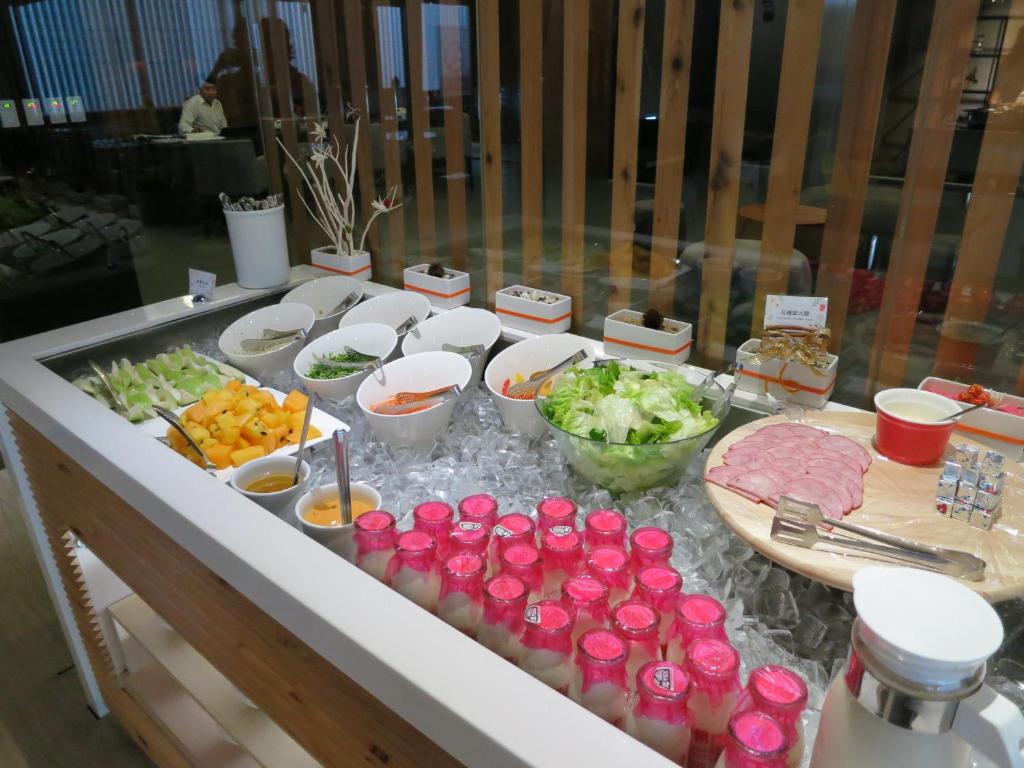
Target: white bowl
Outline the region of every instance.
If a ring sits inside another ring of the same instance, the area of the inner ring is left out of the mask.
[[[385,365],[381,372],[371,372],[360,385],[356,394],[356,401],[378,437],[394,448],[409,447],[420,448],[432,445],[436,437],[447,429],[457,400],[452,399],[424,410],[402,415],[386,415],[373,412],[370,407],[402,391],[419,392],[432,390],[454,384],[466,388],[472,374],[472,367],[464,357],[450,352],[433,351],[419,353],[398,359]]]
[[[337,482],[318,486],[302,496],[294,506],[294,512],[301,529],[306,535],[324,545],[350,562],[355,563],[356,554],[353,535],[354,529],[351,524],[343,526],[325,526],[309,522],[304,516],[306,511],[313,505],[329,499],[336,499],[338,495]],[[362,498],[369,501],[371,509],[379,509],[382,501],[380,494],[372,487],[363,483],[354,482],[350,484],[352,498]]]
[[[301,328],[308,334],[315,321],[315,314],[307,305],[292,303],[282,303],[255,310],[231,324],[218,339],[218,347],[231,364],[261,381],[267,377],[288,370],[305,342],[300,339],[280,348],[271,351],[253,354],[242,351],[240,344],[245,339],[260,339],[265,329],[288,330]]]
[[[364,301],[345,314],[339,324],[339,328],[357,324],[370,322],[383,323],[394,329],[411,316],[415,317],[418,323],[422,322],[429,316],[431,308],[430,302],[423,295],[408,291],[393,291]]]
[[[506,397],[500,393],[507,378],[514,382],[516,373],[528,378],[533,373],[553,366],[582,349],[591,357],[597,356],[595,342],[587,338],[571,334],[551,334],[524,340],[512,345],[495,356],[485,370],[484,382],[491,394],[505,426],[509,431],[537,437],[544,433],[546,425],[532,400],[520,400]]]
[[[479,384],[485,363],[489,352],[501,334],[501,322],[495,314],[486,310],[467,307],[459,307],[428,318],[416,328],[417,334],[408,334],[403,338],[402,353],[407,356],[420,352],[441,350],[443,344],[451,344],[457,346],[468,346],[478,344],[484,346],[484,354],[470,360],[473,370],[469,385],[474,386]]]
[[[349,310],[331,313],[336,306],[354,291],[357,295],[356,304],[361,300],[364,291],[363,282],[343,275],[335,275],[311,280],[291,290],[281,299],[281,303],[297,303],[306,305],[314,311],[316,320],[309,335],[310,339],[316,339],[337,328],[342,315]]]
[[[268,456],[247,462],[237,469],[230,479],[230,485],[240,493],[276,515],[281,516],[289,510],[303,491],[311,472],[310,465],[304,460],[301,465],[299,483],[285,490],[269,493],[259,493],[246,490],[246,486],[261,477],[272,474],[281,473],[293,474],[295,466],[295,456]]]
[[[313,363],[316,356],[343,353],[346,345],[364,354],[376,356],[385,362],[397,346],[397,336],[392,328],[380,323],[364,323],[335,330],[321,337],[304,348],[297,355],[293,364],[294,373],[306,389],[323,397],[339,400],[354,394],[371,369],[336,379],[313,379],[305,375]]]

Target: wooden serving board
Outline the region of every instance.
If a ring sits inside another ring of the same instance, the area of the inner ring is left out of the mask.
[[[960,549],[985,559],[987,566],[984,582],[963,581],[992,603],[1024,595],[1024,473],[1020,464],[1007,461],[1007,478],[1003,492],[1002,515],[990,531],[979,530],[962,521],[944,517],[935,511],[934,502],[941,466],[913,467],[902,465],[879,455],[872,443],[875,426],[875,413],[822,412],[801,417],[800,422],[852,438],[868,450],[874,461],[864,477],[864,504],[847,516],[845,520],[924,543]],[[853,575],[860,569],[883,561],[778,543],[769,538],[774,509],[764,504],[758,504],[715,484],[705,483],[709,496],[726,524],[760,553],[787,568],[828,585],[851,591]],[[787,422],[785,416],[773,416],[749,423],[726,435],[710,452],[706,469],[724,464],[722,458],[730,446],[768,424]],[[956,434],[953,439],[956,444],[969,441]]]

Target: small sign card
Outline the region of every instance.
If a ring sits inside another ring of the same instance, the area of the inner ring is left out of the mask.
[[[764,328],[783,326],[810,329],[820,329],[826,326],[828,298],[824,297],[817,297],[778,295],[767,295],[764,319]]]
[[[216,275],[215,273],[189,268],[188,272],[189,276],[189,294],[195,299],[202,301],[207,301],[213,299],[213,292],[216,285]]]

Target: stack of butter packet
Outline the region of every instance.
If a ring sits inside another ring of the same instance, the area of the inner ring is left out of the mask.
[[[996,451],[987,450],[982,458],[979,447],[963,444],[955,447],[955,459],[946,461],[939,479],[935,508],[943,515],[964,521],[977,528],[989,530],[998,517],[1001,507],[1005,457]]]

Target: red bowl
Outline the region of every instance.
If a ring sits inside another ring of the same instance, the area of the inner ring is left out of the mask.
[[[935,465],[942,457],[956,424],[953,420],[929,423],[928,419],[956,415],[961,409],[954,401],[932,393],[914,389],[890,389],[877,394],[874,399],[877,414],[876,423],[875,446],[880,453],[899,463],[916,466]],[[920,419],[905,413],[898,415],[901,407],[921,410]]]

